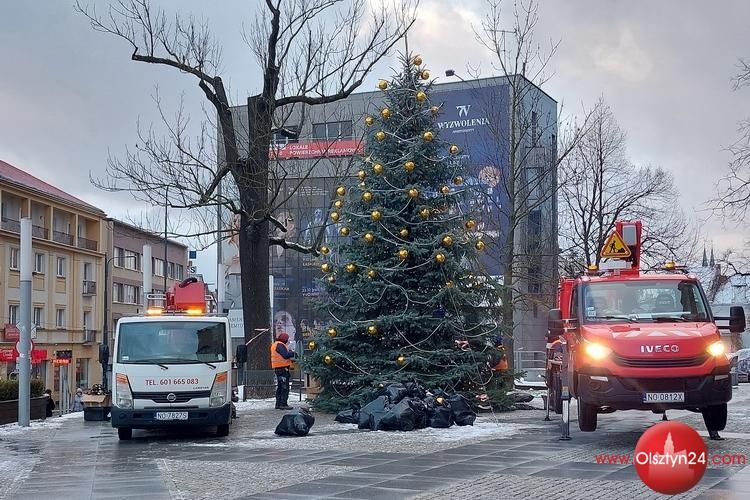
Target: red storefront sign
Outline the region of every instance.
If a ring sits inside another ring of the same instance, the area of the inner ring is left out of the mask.
[[[2,348],[0,351],[0,362],[4,362],[11,363],[16,361],[18,357],[18,351],[14,348]],[[31,353],[31,358],[32,364],[38,364],[46,360],[47,360],[48,354],[47,349],[33,349]]]
[[[364,152],[364,145],[362,141],[357,139],[343,139],[331,141],[307,141],[282,145],[272,145],[269,149],[269,159],[306,159],[326,157],[340,157],[353,156]]]
[[[15,324],[9,323],[4,325],[4,337],[6,341],[15,341],[20,340],[20,332],[18,328]]]

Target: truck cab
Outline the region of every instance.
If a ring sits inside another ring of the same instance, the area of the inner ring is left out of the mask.
[[[181,283],[163,297],[150,296],[150,301],[163,303],[158,307],[149,307],[146,315],[120,319],[116,329],[113,350],[113,378],[111,422],[121,440],[131,439],[133,429],[147,429],[180,426],[216,426],[219,437],[228,435],[232,417],[231,382],[231,341],[228,319],[222,316],[207,314],[203,283],[193,279]]]
[[[598,414],[621,410],[650,410],[658,414],[672,408],[701,412],[709,433],[717,433],[726,426],[727,402],[733,398],[728,350],[698,279],[671,263],[655,272],[643,273],[636,267],[619,265],[611,270],[589,269],[579,277],[561,279],[558,297],[559,309],[551,310],[548,334],[548,357],[547,380],[552,408],[560,414],[564,388],[577,400],[580,431],[589,432],[596,430]],[[730,330],[744,329],[744,310],[735,308],[730,319]]]

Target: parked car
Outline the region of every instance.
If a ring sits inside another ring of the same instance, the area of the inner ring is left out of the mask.
[[[738,378],[738,382],[750,382],[750,348],[744,348],[746,349],[741,349],[736,352],[736,358],[737,362],[736,366]]]

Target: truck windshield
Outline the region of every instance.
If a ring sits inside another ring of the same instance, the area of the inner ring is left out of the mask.
[[[708,310],[696,282],[653,279],[616,282],[588,283],[583,286],[583,318],[585,322],[616,322],[625,320],[631,322],[708,321]]]
[[[227,361],[225,324],[219,322],[181,321],[145,321],[132,323],[123,323],[119,325],[117,363],[129,364],[157,363],[162,364],[182,364],[220,362]]]

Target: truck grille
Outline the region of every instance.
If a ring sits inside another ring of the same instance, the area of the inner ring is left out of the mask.
[[[702,365],[708,358],[708,354],[702,354],[702,355],[686,358],[651,359],[645,358],[627,358],[615,355],[613,359],[617,365],[628,367],[655,368],[685,367]]]
[[[133,399],[150,400],[156,403],[184,403],[190,401],[191,399],[204,398],[209,398],[212,391],[209,390],[205,391],[197,391],[171,392],[133,392]],[[169,394],[175,394],[175,400],[171,402],[168,398]]]

